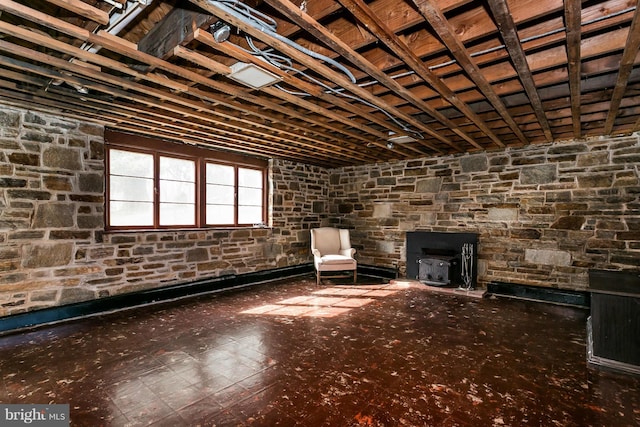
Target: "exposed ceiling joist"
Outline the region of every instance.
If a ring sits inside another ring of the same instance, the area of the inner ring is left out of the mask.
[[[137,0],[118,0],[120,5],[104,0],[0,0],[0,102],[84,119],[132,133],[256,156],[279,158],[330,167],[498,149],[563,139],[625,134],[640,131],[640,29],[637,0],[399,0],[344,0],[334,1],[268,0],[250,5],[231,0],[147,1],[142,8]],[[280,81],[257,89],[231,79],[247,64],[275,75]],[[214,22],[225,36],[216,40],[208,28]],[[264,21],[264,28],[250,24],[253,15]],[[241,8],[243,14],[233,16],[227,8]]]

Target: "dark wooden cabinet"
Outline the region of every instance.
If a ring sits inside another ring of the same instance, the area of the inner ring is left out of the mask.
[[[590,274],[589,281],[589,290],[591,294],[591,312],[588,322],[588,360],[591,364],[640,375],[640,273],[593,270]]]

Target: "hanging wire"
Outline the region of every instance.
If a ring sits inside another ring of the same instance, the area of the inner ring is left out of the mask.
[[[265,33],[275,38],[293,48],[309,56],[329,64],[343,73],[352,83],[357,84],[357,80],[350,70],[335,60],[324,55],[312,51],[277,33],[277,22],[272,18],[237,0],[209,0],[210,3],[224,10],[231,15],[256,29]],[[252,37],[248,33],[245,37],[251,50],[247,50],[239,46],[242,50],[254,56],[262,58],[270,64],[284,71],[300,75],[315,84],[321,87],[328,93],[361,103],[382,113],[386,116],[398,127],[404,131],[413,135],[419,139],[424,139],[422,133],[413,129],[382,108],[357,96],[347,93],[343,88],[334,88],[330,86],[306,72],[295,68],[291,59],[285,56],[274,53],[272,49],[259,49],[255,44]],[[282,85],[274,85],[280,90],[296,96],[307,97],[312,95],[305,92],[296,92],[285,89]]]

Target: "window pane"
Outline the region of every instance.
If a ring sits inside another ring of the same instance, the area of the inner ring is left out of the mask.
[[[154,194],[154,183],[153,179],[154,163],[154,156],[150,154],[113,149],[109,149],[109,221],[111,226],[154,226],[153,206]]]
[[[258,224],[263,222],[262,213],[262,207],[243,207],[239,209],[238,217],[239,215],[238,224]]]
[[[249,205],[256,206],[262,206],[262,193],[261,189],[255,189],[239,188],[239,206],[245,206]]]
[[[225,204],[234,205],[234,187],[230,186],[214,185],[207,185],[207,195],[206,193],[207,204]]]
[[[234,206],[214,205],[207,205],[206,212],[207,224],[215,225],[216,224],[234,224]]]
[[[207,163],[206,168],[206,223],[213,225],[230,225],[235,224],[235,167],[231,166],[212,163]]]
[[[238,175],[239,187],[245,187],[262,188],[263,181],[262,178],[262,171],[258,170],[239,168],[238,171]]]
[[[111,149],[109,152],[109,167],[111,175],[118,175],[136,177],[153,178],[154,172],[154,164],[153,155],[149,154],[125,151],[115,149]]]
[[[123,202],[113,201],[109,203],[110,209],[110,225],[115,226],[153,226],[153,202]]]
[[[160,181],[160,198],[161,202],[169,202],[188,203],[195,204],[195,186],[193,183],[189,183],[172,181]]]
[[[206,168],[206,182],[209,184],[219,184],[234,185],[235,181],[235,175],[233,166],[229,166],[211,163],[207,163]]]
[[[191,225],[195,224],[195,204],[160,203],[160,225],[166,226],[177,225]]]
[[[195,182],[195,162],[190,160],[166,157],[160,157],[160,180],[171,180],[191,182]]]
[[[116,176],[110,176],[110,200],[121,201],[138,201],[153,202],[153,179],[145,178],[126,177]]]
[[[195,200],[195,161],[162,156],[160,158],[160,207],[160,225],[166,226],[175,225],[195,225],[195,213],[196,209]]]
[[[262,190],[263,184],[263,173],[259,170],[239,168],[238,173],[239,178],[238,195],[238,224],[257,224],[264,222],[263,213],[263,194]]]

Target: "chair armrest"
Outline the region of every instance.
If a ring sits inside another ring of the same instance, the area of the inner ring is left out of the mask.
[[[321,255],[321,254],[319,250],[317,249],[312,249],[312,255],[313,253],[314,257],[319,257],[320,259]]]
[[[352,248],[350,248],[346,249],[340,250],[340,255],[352,257],[352,259],[355,253],[356,253],[356,249]]]

